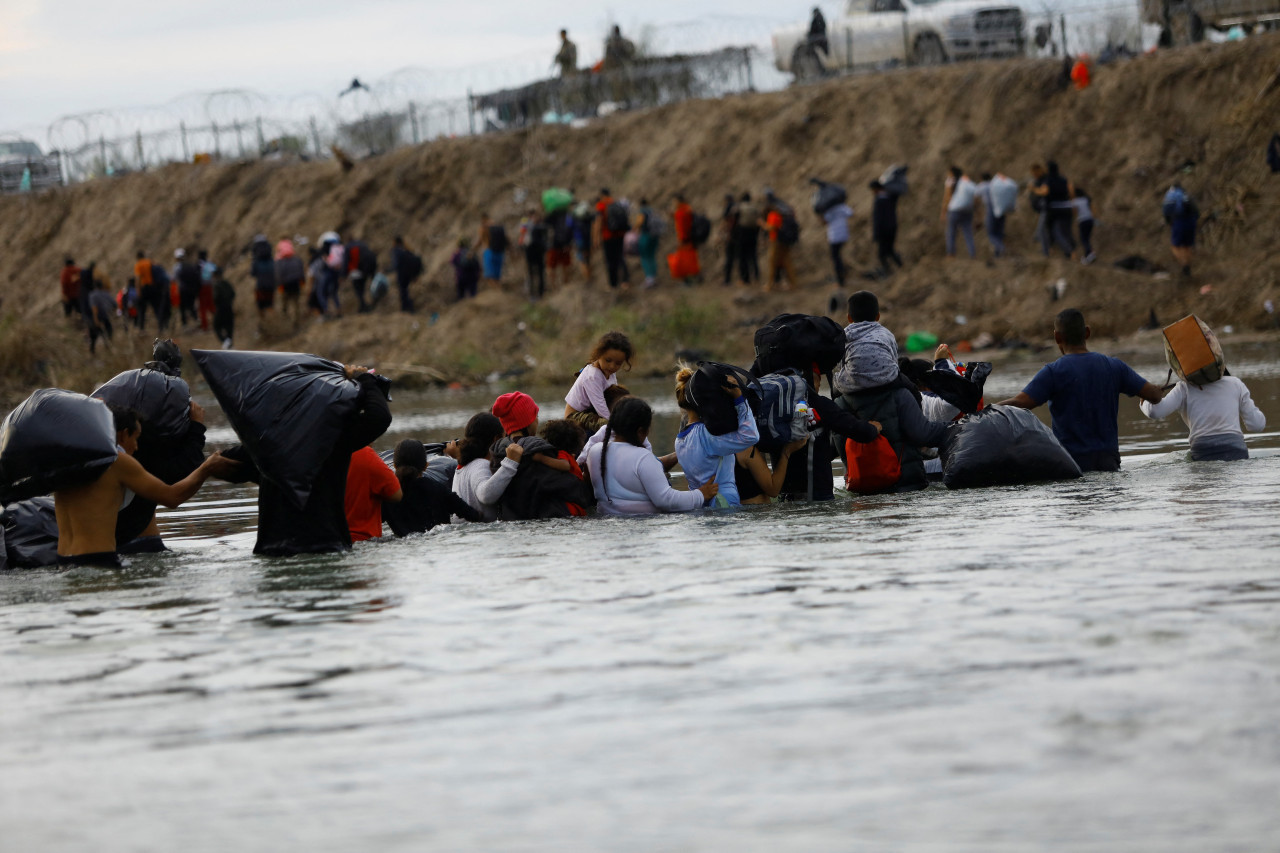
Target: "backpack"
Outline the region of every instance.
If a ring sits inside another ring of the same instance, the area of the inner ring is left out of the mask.
[[[778,242],[784,245],[795,245],[799,241],[800,228],[799,224],[791,210],[783,208],[779,211],[782,218],[781,224],[778,230],[777,238]]]
[[[815,178],[810,180],[816,187],[812,201],[812,206],[815,213],[824,214],[829,210],[847,201],[847,193],[844,187],[838,184],[825,182]]]
[[[655,238],[661,237],[666,231],[666,224],[662,217],[650,208],[644,208],[642,212],[645,218],[645,231],[651,236]]]
[[[405,259],[404,266],[405,277],[407,281],[412,281],[422,274],[424,267],[421,256],[408,250],[404,250]]]
[[[613,201],[606,207],[604,228],[616,234],[620,234],[629,230],[630,225],[627,209],[620,201]]]
[[[373,250],[363,243],[359,243],[359,255],[357,261],[357,268],[366,278],[370,278],[377,273],[378,269],[377,258],[377,253]]]
[[[710,434],[718,436],[736,432],[738,427],[738,417],[734,400],[724,389],[728,376],[735,377],[754,412],[760,406],[763,393],[759,382],[742,368],[732,365],[714,362],[699,362],[698,367],[686,386],[686,401],[697,413]]]
[[[755,359],[751,372],[758,376],[779,372],[790,368],[804,376],[816,365],[819,372],[829,377],[845,355],[845,337],[843,328],[829,317],[800,314],[779,314],[754,333]]]
[[[710,237],[711,231],[711,223],[708,217],[699,213],[694,213],[692,220],[690,234],[691,242],[696,246],[705,244]]]
[[[780,449],[783,445],[807,436],[809,432],[808,407],[801,407],[809,393],[809,385],[797,370],[788,368],[759,377],[760,393],[760,405],[756,414],[761,444],[766,450]]]
[[[859,494],[872,494],[887,490],[896,485],[901,477],[901,467],[899,458],[885,435],[880,435],[873,442],[867,443],[856,442],[851,439],[846,439],[846,489]]]
[[[553,248],[559,250],[565,249],[572,244],[573,235],[570,217],[567,210],[561,210],[549,216],[547,220],[551,234],[551,243]]]
[[[270,242],[264,239],[258,239],[252,245],[252,260],[272,260],[272,248]]]

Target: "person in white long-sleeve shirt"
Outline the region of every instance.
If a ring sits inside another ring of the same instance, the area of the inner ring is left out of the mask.
[[[498,503],[516,472],[524,449],[515,441],[506,449],[506,455],[496,471],[492,471],[490,449],[495,442],[504,436],[504,429],[498,418],[489,413],[481,413],[472,417],[467,425],[463,440],[457,448],[459,455],[459,468],[454,477],[452,491],[481,515],[484,522],[497,521],[499,510]],[[450,523],[459,524],[464,520],[454,514]]]
[[[720,491],[714,481],[688,491],[675,490],[668,483],[662,462],[646,447],[652,416],[651,406],[639,398],[627,397],[617,404],[605,429],[604,439],[588,450],[588,466],[600,513],[607,515],[638,515],[665,512],[684,512],[698,509]]]
[[[1241,427],[1251,432],[1261,431],[1266,425],[1265,416],[1252,401],[1250,393],[1242,381],[1233,376],[1227,375],[1200,388],[1182,379],[1158,404],[1143,400],[1139,407],[1149,418],[1160,419],[1177,412],[1190,429],[1190,450],[1192,461],[1232,461],[1248,459],[1248,452]]]

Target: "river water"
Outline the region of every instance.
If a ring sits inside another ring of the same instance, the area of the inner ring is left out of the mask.
[[[212,483],[187,506],[162,518],[174,554],[133,559],[126,570],[22,571],[0,577],[0,851],[451,850],[893,850],[1252,851],[1280,849],[1280,431],[1280,348],[1234,349],[1229,359],[1271,421],[1246,463],[1188,463],[1181,422],[1152,423],[1122,400],[1123,471],[1061,484],[892,496],[679,517],[456,526],[360,546],[348,555],[272,560],[253,557],[254,490]],[[394,436],[449,439],[496,392],[397,394]],[[659,411],[654,446],[669,449],[677,415],[666,383],[635,383]],[[990,401],[1016,392],[1039,364],[1000,365],[987,386]],[[1153,358],[1131,362],[1153,381],[1165,375]],[[233,437],[211,411],[215,442]],[[557,389],[535,394],[552,412]]]

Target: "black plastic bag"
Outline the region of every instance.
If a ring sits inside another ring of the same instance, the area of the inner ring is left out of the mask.
[[[189,387],[183,379],[145,367],[120,373],[94,391],[92,396],[114,406],[131,409],[137,412],[146,430],[167,437],[185,436],[190,423],[190,408],[191,396]]]
[[[116,433],[112,414],[103,402],[77,393],[56,389],[42,389],[35,392],[8,415],[0,427],[0,502],[16,501],[91,482],[117,459]]]
[[[1018,484],[1079,478],[1082,474],[1079,467],[1047,427],[1031,411],[1016,407],[994,405],[964,417],[949,428],[947,441],[942,449],[943,481],[948,488],[956,489]]]
[[[992,369],[991,362],[971,362],[966,365],[966,373],[962,375],[953,370],[945,368],[935,368],[924,374],[923,381],[927,387],[945,401],[966,414],[976,413],[984,392],[984,384]]]
[[[3,527],[3,537],[5,552],[9,566],[13,568],[31,568],[55,565],[58,560],[58,531],[54,500],[52,497],[37,497],[31,499],[9,504],[0,515],[0,523]]]
[[[734,399],[725,389],[729,375],[735,377],[754,412],[759,411],[763,398],[763,392],[757,380],[747,371],[737,366],[714,362],[700,362],[686,386],[686,401],[699,416],[709,433],[717,436],[736,432],[738,428],[738,418]]]
[[[306,354],[248,351],[194,350],[190,351],[231,424],[262,476],[278,487],[300,510],[306,505],[316,477],[358,406],[359,386],[346,377],[341,363]]]
[[[846,202],[847,198],[847,193],[844,187],[838,184],[822,181],[818,179],[811,179],[811,183],[816,185],[812,201],[813,210],[820,215],[837,206]]]
[[[789,368],[797,370],[807,379],[815,363],[822,374],[829,375],[845,356],[845,336],[843,327],[828,317],[790,313],[777,315],[754,333],[755,360],[751,369],[752,375],[761,376]]]

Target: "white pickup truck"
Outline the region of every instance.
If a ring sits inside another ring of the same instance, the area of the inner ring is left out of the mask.
[[[1019,6],[993,4],[979,0],[848,0],[844,15],[827,24],[826,49],[809,36],[809,25],[793,25],[772,33],[776,67],[801,79],[811,79],[832,71],[887,65],[895,63],[933,65],[959,59],[1022,56],[1025,43],[1023,14]]]

